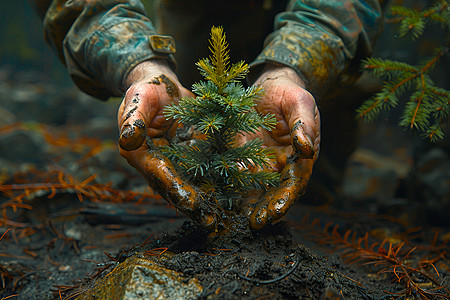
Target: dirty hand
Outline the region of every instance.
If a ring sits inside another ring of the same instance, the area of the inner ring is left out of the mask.
[[[142,63],[135,67],[126,78],[126,85],[128,89],[118,111],[118,124],[120,132],[119,144],[120,154],[136,169],[142,174],[153,189],[182,212],[205,227],[215,227],[213,214],[200,198],[200,194],[196,188],[182,181],[178,176],[170,160],[163,156],[158,149],[158,145],[166,144],[176,131],[176,125],[166,120],[163,111],[165,106],[184,97],[189,97],[193,94],[182,86],[176,76],[165,61],[151,60]]]
[[[255,229],[259,229],[270,223],[280,219],[304,192],[312,172],[313,166],[319,154],[320,134],[320,115],[314,97],[304,88],[305,84],[292,68],[273,64],[266,67],[255,83],[260,85],[264,88],[265,94],[262,99],[258,102],[257,109],[262,114],[274,114],[277,120],[276,128],[271,131],[262,130],[258,135],[263,139],[264,145],[275,150],[276,160],[275,170],[281,172],[281,184],[271,188],[258,199],[249,199],[249,203],[246,209],[250,219],[250,226]],[[246,138],[254,138],[253,135]]]

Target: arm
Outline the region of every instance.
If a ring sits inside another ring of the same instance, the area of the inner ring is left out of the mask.
[[[318,157],[320,146],[320,114],[314,97],[321,97],[330,91],[330,86],[340,80],[344,83],[351,83],[356,77],[360,58],[370,55],[376,38],[382,29],[381,9],[378,1],[327,1],[298,0],[291,1],[286,11],[278,14],[275,20],[275,31],[266,38],[264,49],[251,65],[257,76],[255,83],[263,86],[266,93],[258,104],[257,110],[263,113],[273,113],[277,118],[278,123],[275,129],[270,132],[261,132],[266,146],[276,149],[277,157],[276,169],[281,170],[281,184],[271,189],[259,199],[250,199],[247,212],[251,227],[258,229],[283,217],[289,209],[304,193],[312,173],[314,164]]]
[[[139,0],[77,0],[73,1],[55,0],[29,0],[43,18],[44,24],[44,34],[47,41],[52,47],[60,59],[66,66],[73,80],[80,89],[89,94],[100,99],[106,99],[111,96],[121,96],[128,87],[125,82],[127,75],[141,62],[152,59],[164,60],[174,65],[173,53],[175,52],[174,43],[171,37],[158,35],[152,23],[146,15],[144,7]]]
[[[274,25],[276,30],[266,38],[264,49],[251,65],[258,72],[263,65],[271,62],[281,64],[292,68],[305,81],[307,89],[316,96],[322,96],[332,84],[339,80],[350,83],[356,79],[360,59],[371,55],[375,41],[381,32],[383,27],[382,8],[378,0],[360,1],[354,0],[336,1],[292,0],[285,11],[276,16]]]
[[[178,177],[172,163],[159,152],[157,145],[167,143],[166,139],[173,133],[175,126],[166,120],[162,112],[165,105],[185,96],[191,96],[190,92],[181,85],[170,64],[174,65],[174,44],[171,37],[157,35],[151,22],[146,16],[141,2],[134,0],[52,0],[30,0],[44,19],[44,30],[46,38],[66,66],[78,87],[87,93],[103,100],[113,95],[124,95],[117,117],[120,132],[119,145],[120,154],[145,177],[151,187],[182,212],[206,227],[212,228],[216,225],[215,214],[202,200],[198,189],[187,184]]]

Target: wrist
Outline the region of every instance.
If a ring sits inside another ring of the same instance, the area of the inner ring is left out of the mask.
[[[306,88],[306,84],[304,80],[300,77],[296,71],[290,67],[285,65],[274,63],[267,63],[261,73],[256,83],[260,84],[267,80],[271,80],[279,78],[286,78],[291,80],[303,88]]]
[[[154,76],[154,73],[172,74],[173,72],[169,65],[167,61],[158,59],[154,59],[150,60],[144,61],[135,66],[128,74],[124,82],[126,91],[133,83],[143,80],[146,77],[150,75]]]

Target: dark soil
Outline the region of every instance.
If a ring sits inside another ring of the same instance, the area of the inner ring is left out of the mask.
[[[165,246],[175,253],[171,258],[163,261],[164,266],[182,273],[187,278],[194,276],[199,279],[204,289],[201,298],[216,299],[240,299],[244,298],[253,299],[259,298],[280,299],[339,299],[343,297],[364,297],[368,299],[379,298],[384,294],[372,286],[368,289],[359,286],[342,272],[348,273],[338,261],[330,262],[328,257],[316,253],[293,239],[292,230],[284,223],[280,223],[258,232],[253,232],[249,230],[209,240],[202,229],[192,225],[188,221],[179,229],[163,238],[147,245],[147,249]]]
[[[17,299],[74,299],[77,294],[85,291],[107,274],[116,266],[132,256],[139,255],[152,249],[156,256],[163,251],[167,258],[161,260],[164,267],[180,272],[186,281],[193,277],[199,280],[203,288],[202,299],[392,299],[392,293],[405,294],[406,287],[402,283],[394,282],[395,276],[391,271],[384,273],[378,272],[391,265],[380,262],[380,266],[364,266],[363,262],[350,264],[338,254],[344,253],[337,250],[341,248],[351,254],[354,249],[340,244],[336,241],[329,243],[321,225],[313,226],[310,221],[312,216],[321,223],[328,222],[341,225],[344,230],[350,229],[357,233],[369,232],[394,237],[403,232],[406,238],[407,231],[402,224],[387,220],[382,216],[373,216],[339,212],[298,205],[287,216],[287,220],[258,231],[244,230],[217,237],[209,237],[207,232],[184,218],[173,215],[168,219],[170,212],[165,207],[157,206],[161,211],[152,217],[154,222],[129,224],[130,215],[124,214],[115,218],[113,224],[100,224],[99,220],[107,220],[113,211],[120,211],[125,208],[119,204],[111,204],[94,217],[94,212],[81,208],[93,205],[82,202],[80,213],[70,217],[49,218],[36,228],[39,232],[15,242],[9,239],[3,240],[1,253],[10,253],[11,257],[2,259],[2,269],[11,274],[2,278],[6,288],[0,293],[1,298],[15,294]],[[421,232],[407,243],[423,246],[412,254],[408,263],[413,265],[414,260],[432,256],[438,248],[425,247],[432,244],[434,235]],[[47,202],[53,209],[58,205],[54,202],[79,204],[73,195],[63,194],[50,200],[45,197],[35,200]],[[448,265],[444,259],[443,263],[436,263],[442,281],[447,281]],[[36,212],[42,217],[50,212],[43,209],[43,203],[34,202],[35,207],[41,207]],[[426,278],[414,278],[425,285]],[[140,204],[144,210],[153,207]],[[434,299],[445,299],[443,295]],[[28,217],[35,217],[33,211]],[[74,211],[65,207],[64,211]],[[446,253],[444,249],[440,248],[441,253]],[[367,261],[376,262],[375,258]]]

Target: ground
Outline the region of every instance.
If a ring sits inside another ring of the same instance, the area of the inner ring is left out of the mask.
[[[346,171],[342,199],[319,201],[321,205],[298,202],[282,221],[259,231],[244,229],[223,236],[213,237],[170,207],[157,195],[148,190],[145,181],[118,155],[115,119],[118,100],[103,103],[85,96],[72,87],[60,87],[39,79],[41,74],[22,74],[1,68],[0,104],[0,208],[2,212],[0,234],[0,299],[69,299],[94,297],[96,285],[115,275],[113,270],[134,258],[144,258],[157,262],[159,267],[178,272],[178,281],[186,283],[194,277],[201,287],[198,299],[446,299],[450,296],[447,286],[449,279],[448,243],[450,239],[448,214],[450,161],[445,146],[425,146],[409,136],[398,132],[385,123],[366,126],[362,134],[360,146],[351,158]]]

